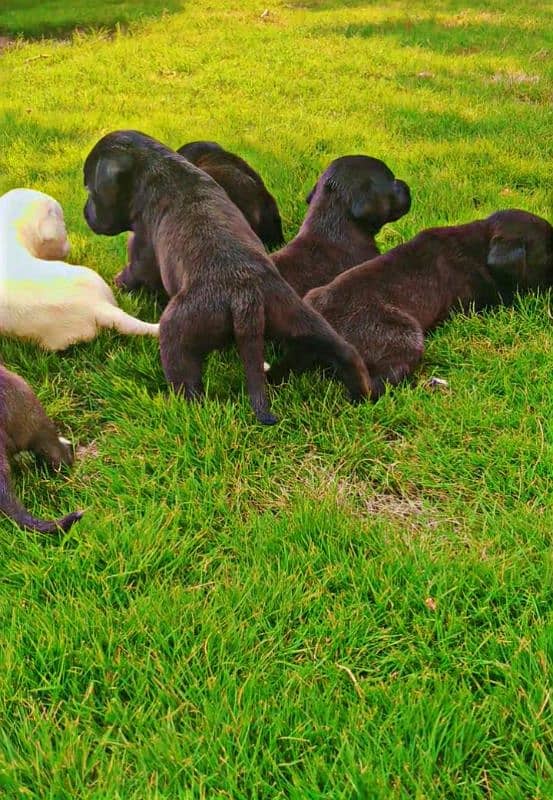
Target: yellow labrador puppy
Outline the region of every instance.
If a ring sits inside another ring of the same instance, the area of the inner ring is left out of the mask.
[[[33,340],[48,350],[62,350],[77,342],[92,340],[101,328],[115,328],[119,333],[159,336],[159,326],[141,321],[131,316],[118,307],[112,291],[98,273],[86,267],[69,264],[63,261],[69,251],[69,247],[62,209],[59,203],[48,195],[29,189],[14,189],[0,197],[0,333]]]

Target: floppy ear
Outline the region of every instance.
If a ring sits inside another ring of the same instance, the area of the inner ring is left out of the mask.
[[[40,218],[38,225],[38,231],[41,241],[47,242],[48,241],[65,239],[66,236],[65,225],[62,218],[56,213],[55,209],[50,207],[47,212],[47,214]]]
[[[354,219],[361,219],[369,217],[375,210],[375,201],[373,188],[371,183],[367,183],[363,188],[357,191],[350,205],[350,212]]]
[[[123,176],[129,172],[133,165],[133,159],[131,155],[127,153],[117,153],[110,155],[104,156],[99,159],[94,176],[94,188],[97,192],[107,198],[115,198],[118,186]]]
[[[404,181],[396,179],[393,183],[392,192],[392,201],[389,222],[394,221],[407,214],[411,206],[411,196],[409,187]]]
[[[526,247],[523,239],[517,238],[509,238],[499,235],[494,235],[491,239],[487,257],[487,265],[494,270],[503,270],[509,273],[516,273],[517,277],[523,277],[526,270]]]

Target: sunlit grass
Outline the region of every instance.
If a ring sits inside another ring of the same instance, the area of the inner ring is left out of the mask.
[[[62,429],[84,449],[71,474],[52,477],[26,459],[15,471],[17,490],[34,511],[49,516],[86,506],[84,520],[61,542],[32,537],[1,521],[0,796],[54,800],[80,798],[293,798],[548,800],[553,794],[551,679],[553,578],[551,549],[553,445],[553,347],[548,295],[485,316],[453,318],[431,338],[416,387],[396,389],[375,405],[349,406],[341,387],[309,374],[273,392],[273,406],[281,421],[270,430],[256,424],[245,396],[241,368],[233,353],[212,356],[207,369],[208,398],[203,406],[189,406],[167,392],[155,340],[126,339],[105,332],[94,342],[56,356],[12,340],[0,342],[2,360],[29,380]],[[413,188],[413,210],[379,236],[385,250],[427,226],[467,221],[502,207],[520,207],[551,218],[552,95],[550,10],[529,2],[310,2],[262,4],[213,0],[207,3],[19,3],[0,10],[0,32],[31,37],[61,33],[64,40],[16,41],[0,55],[0,191],[27,185],[53,194],[64,205],[75,261],[94,267],[109,281],[125,261],[125,240],[95,237],[82,219],[82,162],[93,143],[111,128],[137,127],[176,147],[194,138],[214,139],[252,161],[278,199],[288,237],[295,233],[304,213],[304,198],[320,171],[336,156],[358,151],[381,158]],[[146,295],[118,295],[123,307],[150,320],[160,312]],[[424,384],[431,374],[448,380],[449,390],[431,393]]]

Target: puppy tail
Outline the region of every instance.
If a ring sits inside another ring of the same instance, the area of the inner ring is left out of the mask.
[[[61,531],[68,531],[83,515],[82,511],[74,512],[54,521],[41,520],[31,515],[14,495],[10,487],[9,472],[6,456],[0,452],[0,512],[12,519],[23,529],[44,533],[53,533]]]
[[[96,310],[96,320],[98,327],[115,328],[118,332],[128,335],[147,335],[159,337],[159,324],[148,323],[131,316],[117,306],[105,303]]]

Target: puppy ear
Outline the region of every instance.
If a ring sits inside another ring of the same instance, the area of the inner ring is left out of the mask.
[[[128,153],[118,153],[101,157],[97,163],[94,179],[94,189],[101,195],[114,197],[116,193],[118,185],[125,174],[130,171],[134,163],[132,156]]]
[[[389,221],[394,221],[407,214],[411,206],[411,196],[409,186],[403,181],[397,179],[393,181],[392,192],[392,200]]]
[[[374,214],[375,210],[375,198],[372,185],[369,183],[357,192],[350,205],[350,212],[353,218],[357,220],[361,219],[365,219]]]
[[[514,273],[519,277],[523,277],[526,269],[526,248],[524,240],[519,238],[510,238],[499,235],[494,235],[491,239],[487,257],[487,265],[493,270],[503,270],[507,273]]]

